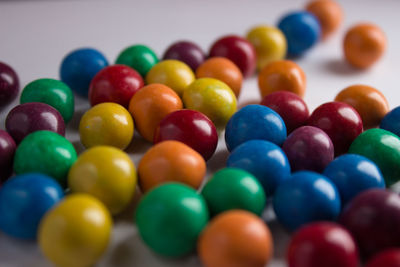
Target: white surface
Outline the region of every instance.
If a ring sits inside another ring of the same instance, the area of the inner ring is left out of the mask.
[[[275,25],[280,16],[289,11],[302,8],[306,1],[263,0],[249,1],[237,0],[211,1],[168,0],[147,1],[65,1],[10,1],[0,2],[0,60],[8,63],[15,68],[19,75],[22,86],[37,78],[58,78],[58,70],[62,57],[71,50],[83,46],[95,47],[104,52],[110,62],[114,61],[118,53],[127,46],[139,43],[150,45],[160,55],[169,44],[179,39],[193,40],[207,51],[212,42],[222,35],[233,33],[244,35],[249,28],[258,24],[266,24]],[[320,104],[332,100],[339,90],[354,83],[364,83],[380,89],[387,97],[392,108],[400,104],[400,90],[398,81],[400,56],[400,42],[398,13],[400,9],[400,0],[385,0],[377,1],[367,0],[349,1],[341,0],[345,13],[345,23],[337,34],[326,42],[320,43],[305,56],[296,60],[307,74],[307,91],[305,99],[311,110]],[[115,219],[115,225],[111,244],[105,256],[96,266],[201,266],[196,256],[192,256],[179,260],[171,260],[158,257],[148,250],[140,240],[131,221],[133,213],[131,209]],[[351,25],[363,21],[371,21],[381,26],[387,34],[389,43],[386,55],[373,69],[361,72],[353,70],[343,62],[341,41],[345,30]],[[0,233],[0,266],[18,266],[45,267],[50,265],[43,257],[35,243],[16,240]],[[267,220],[275,240],[275,257],[270,266],[278,267],[285,266],[284,257],[288,236],[275,221]],[[81,114],[89,107],[84,99],[76,98],[76,115],[68,126],[67,138],[73,142],[79,153],[83,149],[80,143],[77,128]],[[255,76],[244,83],[240,103],[260,100]],[[224,166],[227,153],[221,137],[216,155],[208,163],[209,174]],[[136,135],[133,143],[127,151],[137,165],[140,156],[150,146]],[[4,119],[12,104],[0,114],[0,127],[4,130]]]

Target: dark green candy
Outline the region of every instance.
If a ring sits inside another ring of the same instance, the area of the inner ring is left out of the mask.
[[[134,69],[144,78],[149,70],[159,61],[156,54],[148,47],[143,45],[133,45],[123,50],[119,55],[116,60],[116,64],[121,64],[126,65]]]

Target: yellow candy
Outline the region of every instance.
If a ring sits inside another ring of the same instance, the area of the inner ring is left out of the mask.
[[[81,154],[69,171],[68,180],[69,187],[73,193],[86,193],[92,195],[102,201],[112,214],[116,214],[122,211],[131,201],[135,190],[137,177],[135,167],[128,155],[124,152],[113,147],[105,146],[98,146],[88,150]]]
[[[67,197],[45,215],[40,224],[38,232],[39,245],[43,253],[51,262],[60,267],[87,267],[91,266],[98,261],[106,249],[108,245],[112,228],[112,218],[108,211],[100,201],[91,196],[83,194],[75,194]]]
[[[133,120],[129,112],[121,105],[114,103],[103,103],[94,106],[84,114],[80,122],[79,129],[81,141],[86,148],[88,148],[99,145],[107,145],[116,147],[124,150],[130,143],[133,137],[134,131],[134,125]]]

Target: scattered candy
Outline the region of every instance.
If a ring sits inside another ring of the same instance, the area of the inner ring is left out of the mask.
[[[11,136],[5,131],[1,129],[0,130],[0,185],[10,177],[12,173],[13,167],[13,161],[16,148],[16,146],[15,142]]]
[[[321,38],[325,39],[337,30],[341,24],[343,20],[343,12],[341,7],[336,1],[332,0],[313,0],[306,5],[306,10],[312,14],[317,18],[321,28]]]
[[[397,248],[392,248],[379,253],[372,258],[366,265],[366,267],[400,267],[400,250]]]
[[[400,136],[400,107],[396,107],[388,113],[385,116],[381,121],[380,126],[380,128],[391,132],[397,135],[398,136]]]
[[[164,54],[163,58],[164,60],[169,59],[173,59],[181,61],[185,63],[195,72],[198,66],[202,64],[206,57],[204,52],[199,46],[192,42],[186,41],[180,41],[175,43],[168,47]]]
[[[115,64],[119,64],[126,65],[137,71],[142,77],[145,77],[152,67],[159,62],[158,58],[154,51],[148,47],[144,45],[134,45],[129,47],[128,47],[121,52],[118,56],[116,60]]]
[[[16,73],[13,68],[5,63],[0,61],[0,109],[11,103],[17,96],[19,92],[19,79],[17,74]]]

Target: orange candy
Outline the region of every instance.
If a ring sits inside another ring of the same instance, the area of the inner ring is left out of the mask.
[[[198,250],[200,258],[203,264],[208,267],[229,267],[233,266],[238,267],[264,267],[272,257],[273,251],[273,242],[269,229],[262,219],[249,212],[240,210],[232,210],[221,214],[214,218],[205,229],[200,237],[198,244]]]
[[[326,39],[325,38],[337,30],[342,22],[343,18],[343,13],[342,9],[339,4],[335,1],[331,0],[313,0],[306,6],[306,10],[316,16],[321,26],[322,38]]]
[[[196,189],[200,187],[206,172],[206,166],[205,161],[200,154],[188,146],[178,141],[164,141],[157,144],[148,150],[140,161],[138,168],[140,187],[143,193],[158,185],[167,182],[180,182]]]
[[[355,67],[360,68],[368,68],[381,58],[385,50],[386,46],[386,39],[385,35],[381,29],[377,26],[372,24],[358,24],[350,29],[346,34],[344,40],[344,54],[346,59],[349,63]]]
[[[177,93],[167,86],[160,84],[150,84],[137,91],[130,101],[129,106],[129,111],[132,115],[134,117],[135,123],[140,134],[148,141],[153,142],[154,133],[160,121],[167,115],[172,112],[183,108],[182,102]]]
[[[344,89],[336,96],[335,101],[344,102],[350,105],[355,108],[362,118],[364,129],[374,128],[378,126],[383,118],[389,110],[389,106],[387,101],[385,97],[381,92],[374,88],[366,85],[354,85]]]
[[[220,57],[215,57],[209,59],[204,62],[197,68],[196,73],[196,78],[214,78],[219,80],[227,84],[231,88],[237,98],[240,93],[242,85],[243,77],[242,73],[238,67],[230,60],[226,58]]]
[[[288,60],[278,60],[280,61],[275,61],[265,66],[261,71],[258,76],[258,83],[260,91],[262,98],[263,98],[267,95],[276,91],[289,91],[303,97],[305,93],[306,87],[306,77],[304,72],[295,62]]]

